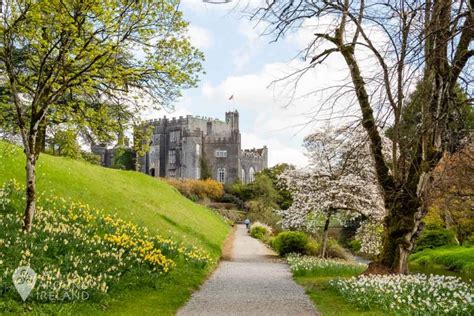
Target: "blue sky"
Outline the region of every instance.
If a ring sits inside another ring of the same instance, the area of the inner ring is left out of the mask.
[[[281,77],[292,70],[302,66],[305,62],[294,58],[311,36],[315,27],[309,27],[289,36],[278,43],[269,43],[273,38],[260,36],[264,26],[248,20],[232,3],[224,5],[205,4],[200,0],[183,0],[181,6],[185,19],[190,22],[189,33],[191,42],[205,53],[206,59],[204,66],[206,73],[202,77],[198,87],[185,91],[182,99],[177,102],[173,113],[166,113],[162,111],[152,116],[177,116],[191,114],[223,119],[225,111],[236,109],[240,112],[240,124],[243,148],[261,147],[266,144],[269,148],[269,165],[284,162],[305,166],[306,160],[301,145],[304,136],[310,132],[313,125],[302,128],[301,124],[308,122],[308,114],[314,106],[315,98],[306,98],[286,107],[290,90],[285,84],[270,85],[272,81]],[[306,81],[306,88],[310,90],[318,86],[318,82],[324,82],[333,71],[322,67],[318,73],[310,74]],[[234,94],[233,102],[227,99]]]

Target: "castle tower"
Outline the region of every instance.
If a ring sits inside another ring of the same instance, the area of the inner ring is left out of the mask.
[[[225,114],[225,119],[227,123],[230,123],[232,131],[239,131],[239,114],[237,110],[233,111],[227,112]]]

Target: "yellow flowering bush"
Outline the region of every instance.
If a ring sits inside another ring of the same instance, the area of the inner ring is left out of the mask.
[[[62,198],[40,195],[32,231],[28,234],[21,231],[24,189],[13,180],[0,187],[0,250],[0,297],[7,296],[18,297],[13,289],[12,278],[13,271],[20,266],[30,266],[37,274],[37,282],[31,296],[32,300],[42,301],[71,300],[79,299],[75,292],[85,290],[90,297],[102,295],[122,281],[129,285],[146,286],[146,281],[151,285],[165,273],[176,267],[178,261],[203,267],[211,261],[210,256],[199,248],[182,244],[172,239],[150,232],[145,228],[123,220],[114,215],[104,215],[101,211],[91,208],[86,204],[66,200]],[[147,276],[140,279],[136,277]]]

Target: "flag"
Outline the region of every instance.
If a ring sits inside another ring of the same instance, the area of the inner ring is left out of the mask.
[[[227,99],[229,100],[233,100],[234,99],[234,95],[232,95]]]

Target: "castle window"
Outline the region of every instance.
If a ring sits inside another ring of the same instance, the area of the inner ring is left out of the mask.
[[[244,168],[242,168],[241,173],[241,179],[242,183],[246,183],[246,173]]]
[[[254,181],[255,179],[255,169],[252,167],[250,167],[249,172],[249,177],[248,182],[250,183]]]
[[[215,153],[215,157],[227,157],[227,150],[216,150]]]
[[[226,172],[225,168],[218,168],[217,174],[217,178],[218,182],[223,183],[225,183],[226,173]]]
[[[198,158],[201,154],[201,146],[200,144],[196,144],[196,155]]]
[[[176,177],[176,171],[174,170],[168,170],[168,177]]]
[[[170,134],[170,143],[177,143],[179,141],[180,137],[180,132],[179,130],[177,131],[171,131]]]
[[[169,164],[175,164],[176,162],[176,151],[174,150],[170,150],[169,153]]]

